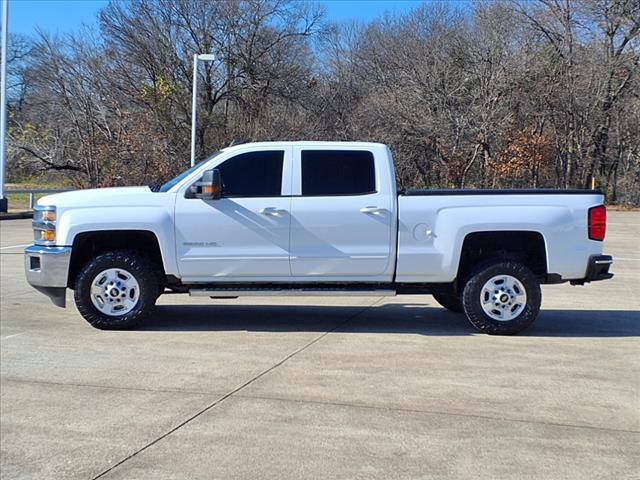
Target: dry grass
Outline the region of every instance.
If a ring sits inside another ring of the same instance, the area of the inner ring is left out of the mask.
[[[9,183],[5,185],[5,194],[8,199],[8,213],[15,213],[29,211],[29,194],[25,193],[11,193],[10,190],[21,189],[59,189],[70,188],[59,184],[40,182],[26,182],[22,183]],[[36,194],[35,199],[36,201],[47,194]]]

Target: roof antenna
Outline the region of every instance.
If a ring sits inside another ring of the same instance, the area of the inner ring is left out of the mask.
[[[229,147],[233,147],[234,146],[244,144],[249,142],[245,139],[237,137],[236,137],[230,142]]]

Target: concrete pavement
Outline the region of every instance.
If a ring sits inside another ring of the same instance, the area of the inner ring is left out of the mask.
[[[610,212],[605,252],[615,256],[614,279],[577,288],[566,285],[544,287],[543,313],[531,329],[515,337],[492,337],[476,333],[463,317],[440,309],[430,296],[383,298],[244,299],[207,301],[180,296],[162,296],[154,317],[136,331],[104,332],[92,329],[79,315],[68,296],[68,309],[59,309],[25,284],[20,246],[31,242],[30,221],[17,220],[0,222],[0,360],[1,478],[490,478],[638,478],[640,463],[640,213]]]

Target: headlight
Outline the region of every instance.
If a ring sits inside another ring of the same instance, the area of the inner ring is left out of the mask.
[[[44,221],[55,222],[56,220],[56,211],[54,210],[46,210],[42,211],[42,220]]]
[[[56,206],[38,206],[40,205],[34,207],[34,215],[33,219],[34,223],[37,222],[56,222]]]
[[[34,216],[32,224],[34,231],[34,240],[35,244],[46,245],[51,245],[55,244],[56,230],[56,210],[55,206],[34,206]]]

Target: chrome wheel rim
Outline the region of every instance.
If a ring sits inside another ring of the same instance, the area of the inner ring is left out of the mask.
[[[101,312],[110,316],[121,316],[126,314],[133,310],[139,301],[140,295],[140,290],[139,285],[135,277],[129,272],[123,269],[115,268],[111,268],[101,272],[92,280],[90,294],[93,305]]]
[[[508,275],[497,275],[488,280],[482,288],[480,295],[480,300],[483,311],[491,318],[498,321],[509,321],[518,317],[522,312],[526,306],[527,298],[526,290],[521,282],[515,277]]]

